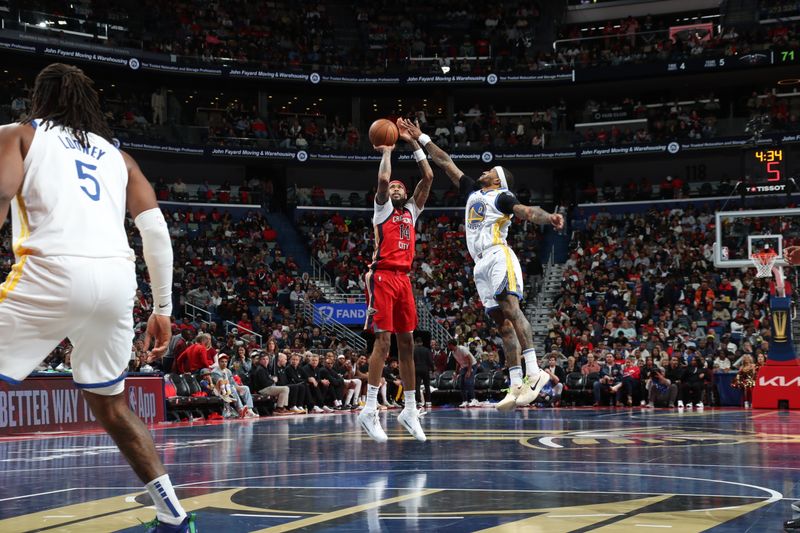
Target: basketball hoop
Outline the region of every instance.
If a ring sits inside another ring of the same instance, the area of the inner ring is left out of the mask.
[[[772,277],[773,268],[778,258],[778,254],[771,250],[761,252],[757,252],[751,255],[751,259],[757,271],[756,276],[758,278],[767,278]]]

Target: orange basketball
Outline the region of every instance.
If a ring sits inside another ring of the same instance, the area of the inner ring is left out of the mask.
[[[394,123],[387,119],[378,119],[372,123],[369,129],[369,139],[373,146],[393,146],[397,141],[399,134],[397,127]]]

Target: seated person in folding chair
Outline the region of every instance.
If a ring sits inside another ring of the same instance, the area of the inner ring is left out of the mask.
[[[544,386],[535,403],[542,402],[558,406],[562,394],[566,378],[566,374],[563,368],[557,364],[557,358],[553,355],[548,356],[548,364],[542,370],[549,375],[550,381]]]
[[[277,386],[277,378],[269,372],[270,357],[266,352],[259,355],[258,363],[252,370],[250,378],[250,385],[252,390],[263,396],[275,397],[276,401],[274,414],[288,414],[287,408],[289,396],[289,388],[286,386]]]
[[[403,393],[403,389],[402,382],[399,371],[399,363],[397,359],[391,358],[388,363],[384,368],[382,372],[382,376],[386,383],[388,399],[388,406],[393,408],[398,406]]]
[[[694,403],[698,409],[703,409],[702,394],[705,383],[705,374],[707,371],[705,368],[705,362],[702,357],[696,356],[691,359],[690,365],[685,369],[681,382],[682,401],[679,401],[678,408],[683,408],[685,403],[686,407],[691,409]]]
[[[652,408],[657,407],[670,407],[674,406],[678,393],[678,386],[672,383],[669,379],[665,377],[664,370],[656,368],[650,372],[650,379],[648,385],[648,402],[647,407]]]
[[[319,356],[313,353],[308,360],[308,364],[302,367],[303,372],[308,384],[309,390],[314,406],[311,411],[317,413],[321,411],[328,412],[332,412],[335,398],[329,380],[325,378],[325,373],[323,373],[323,367],[319,363]]]
[[[635,356],[632,355],[627,357],[625,364],[622,369],[622,377],[620,383],[611,388],[616,390],[616,400],[619,405],[623,403],[628,406],[632,406],[634,393],[638,393],[640,385],[640,377],[641,373]]]
[[[219,388],[220,382],[226,383],[229,387],[230,393],[239,415],[243,418],[254,418],[259,416],[253,409],[253,401],[251,393],[248,387],[236,384],[232,371],[228,368],[229,356],[223,353],[218,356],[218,369],[212,372],[212,378]]]
[[[617,385],[621,383],[622,375],[622,370],[621,366],[615,363],[614,357],[610,352],[606,356],[606,361],[600,372],[600,379],[593,384],[594,406],[600,406],[603,394],[610,396],[611,404],[615,404],[615,396],[620,387],[614,388]]]

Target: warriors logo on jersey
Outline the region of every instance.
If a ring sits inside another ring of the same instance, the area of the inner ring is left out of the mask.
[[[486,205],[479,197],[468,206],[466,221],[468,228],[472,230],[479,229],[482,225],[485,219],[486,213]]]

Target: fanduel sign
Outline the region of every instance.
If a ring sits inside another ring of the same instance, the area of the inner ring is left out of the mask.
[[[328,321],[333,320],[344,325],[363,325],[366,320],[367,307],[365,303],[334,303],[330,304],[314,304],[314,324],[319,325]]]

